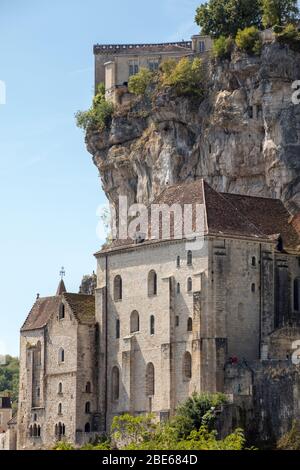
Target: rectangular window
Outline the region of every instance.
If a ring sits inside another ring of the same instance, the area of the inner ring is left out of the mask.
[[[133,60],[129,61],[129,76],[131,76],[136,74],[140,71],[139,70],[138,60]]]
[[[149,60],[148,63],[148,67],[151,72],[155,72],[158,71],[159,67],[159,61],[154,59],[155,60]]]
[[[201,53],[205,52],[205,43],[204,41],[200,41],[199,44],[199,52]]]

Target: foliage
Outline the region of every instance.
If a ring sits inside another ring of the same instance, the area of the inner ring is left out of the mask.
[[[222,36],[228,37],[230,36],[235,37],[238,30],[251,26],[261,27],[261,0],[210,0],[197,8],[196,13],[195,21],[201,28],[202,34],[210,35],[215,38]]]
[[[6,365],[0,365],[0,394],[10,396],[12,399],[13,407],[14,412],[17,408],[18,396],[19,372],[19,362],[18,358],[12,357],[8,355],[6,357]]]
[[[105,86],[101,83],[98,88],[98,92],[93,99],[93,103],[90,109],[86,111],[78,111],[75,116],[78,127],[84,129],[85,131],[93,128],[102,130],[109,126],[114,108],[113,104],[105,100]]]
[[[261,50],[261,42],[260,38],[259,31],[255,26],[252,26],[238,31],[235,41],[238,48],[243,51],[249,53],[259,54]]]
[[[201,59],[197,58],[191,61],[187,58],[183,58],[178,62],[172,59],[165,61],[161,66],[161,78],[160,78],[162,85],[167,86],[174,87],[178,95],[192,95],[203,96],[203,89],[201,85],[203,82],[204,74]]]
[[[140,96],[145,95],[147,89],[152,82],[153,84],[154,76],[155,74],[146,68],[141,68],[139,72],[137,74],[133,75],[129,78],[128,87],[129,92]]]
[[[276,31],[278,31],[277,36],[277,40],[282,43],[288,44],[290,48],[299,52],[300,50],[300,34],[298,30],[295,25],[291,24],[288,24],[284,27],[277,26]]]
[[[282,450],[300,450],[300,425],[295,420],[292,425],[292,426],[291,430],[282,436],[277,443],[277,449]]]
[[[80,450],[103,450],[103,451],[107,450],[111,450],[110,442],[107,439],[106,441],[95,444],[90,443],[83,446]]]
[[[217,38],[216,38],[213,43],[213,56],[217,58],[224,59],[228,59],[230,58],[233,47],[233,41],[231,37],[226,38],[225,36],[221,36]]]
[[[63,441],[58,441],[53,448],[53,450],[60,451],[68,451],[75,450],[74,446],[70,443]]]
[[[227,402],[226,396],[220,393],[214,394],[201,393],[203,394],[193,393],[182,405],[178,407],[175,417],[172,424],[176,430],[179,437],[185,437],[190,434],[194,430],[199,430],[200,426],[204,424],[210,428],[214,423],[214,409]]]
[[[115,443],[117,447],[124,446],[132,445],[136,445],[144,441],[148,440],[152,433],[155,428],[153,420],[153,415],[149,414],[145,415],[133,416],[129,414],[125,414],[121,416],[115,416],[112,423],[111,430],[111,434],[113,442]]]
[[[262,0],[262,11],[263,9],[262,21],[263,25],[267,28],[277,25],[281,26],[287,23],[295,22],[297,19],[299,14],[299,10],[297,4],[297,0]]]

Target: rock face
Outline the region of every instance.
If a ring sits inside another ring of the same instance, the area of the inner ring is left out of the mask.
[[[275,43],[264,46],[261,57],[251,57],[245,54],[234,53],[231,61],[209,62],[207,70],[207,94],[201,102],[190,98],[177,97],[169,89],[156,95],[153,103],[146,100],[132,105],[130,109],[119,110],[115,115],[110,129],[103,132],[89,132],[86,137],[88,151],[93,155],[93,160],[100,172],[103,188],[110,202],[116,204],[119,195],[128,195],[129,203],[138,202],[149,203],[166,185],[203,176],[216,190],[251,195],[281,198],[293,213],[299,211],[300,205],[300,105],[292,104],[292,83],[300,78],[300,54],[291,50],[287,46]]]

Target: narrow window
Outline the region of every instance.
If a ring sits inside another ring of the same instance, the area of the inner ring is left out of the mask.
[[[153,363],[148,363],[146,367],[146,396],[153,396],[155,393],[155,374],[154,367]]]
[[[34,427],[30,426],[29,431],[30,437],[33,437],[33,428]]]
[[[180,283],[177,283],[177,294],[180,294]]]
[[[175,319],[175,326],[178,327],[179,325],[179,316],[177,315]]]
[[[58,386],[58,393],[61,394],[63,393],[63,386],[61,382],[60,382]]]
[[[252,293],[255,293],[256,289],[255,283],[252,283],[251,288]]]
[[[114,366],[112,370],[112,400],[115,401],[119,399],[120,378],[119,368],[116,366]]]
[[[59,309],[59,320],[61,320],[65,318],[65,305],[62,303],[61,302]]]
[[[151,315],[150,318],[150,335],[154,335],[155,333],[155,319],[154,315]]]
[[[134,333],[139,331],[140,328],[139,323],[139,314],[137,311],[133,311],[131,314],[130,321],[130,333]]]
[[[58,359],[59,363],[64,363],[65,359],[64,349],[62,348],[59,349]]]
[[[148,295],[151,296],[157,295],[157,275],[155,271],[153,270],[151,270],[148,275]]]
[[[86,423],[85,426],[85,433],[90,433],[90,423]]]
[[[117,301],[122,300],[122,279],[120,275],[117,275],[114,279],[114,300]]]
[[[192,251],[188,251],[187,254],[187,265],[190,266],[192,265],[192,260],[193,262],[192,255]]]
[[[86,388],[85,389],[86,393],[90,394],[91,392],[91,382],[88,381],[86,384]]]
[[[298,312],[299,310],[300,304],[299,306],[300,301],[299,303],[300,298],[299,294],[300,282],[299,278],[295,278],[297,279],[294,279],[293,297],[294,305],[294,311]]]
[[[193,321],[191,317],[189,318],[188,319],[187,326],[187,330],[188,332],[192,332],[193,328]]]
[[[190,353],[189,352],[185,352],[183,359],[183,375],[184,379],[188,380],[191,379],[192,375],[192,358]]]
[[[177,256],[177,260],[176,265],[178,269],[180,266],[181,261],[180,256]]]
[[[59,403],[58,408],[58,414],[61,415],[62,413],[62,405],[63,404]]]
[[[120,321],[118,318],[116,321],[116,339],[119,339],[120,337]]]
[[[255,268],[256,264],[256,257],[252,257],[252,266],[254,266]]]
[[[90,402],[86,402],[85,407],[85,412],[86,414],[90,414],[91,412],[91,406]]]
[[[37,396],[39,399],[40,395],[40,387],[37,387]]]
[[[40,425],[38,425],[37,430],[37,437],[40,437],[41,435],[41,429]]]
[[[189,277],[187,281],[187,290],[188,292],[192,292],[192,278]]]

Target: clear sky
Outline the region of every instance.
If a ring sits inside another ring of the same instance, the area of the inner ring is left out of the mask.
[[[194,23],[194,13],[201,0],[153,0],[149,2],[138,0],[117,0],[111,1],[91,0],[0,0],[0,80],[6,83],[6,105],[0,104],[0,201],[1,207],[0,258],[1,262],[0,277],[0,354],[18,354],[19,342],[19,330],[39,292],[41,296],[54,295],[58,283],[60,267],[64,266],[66,270],[65,282],[69,291],[77,292],[83,274],[91,273],[95,267],[94,252],[102,245],[96,234],[97,219],[96,208],[105,201],[96,168],[85,148],[83,132],[75,127],[74,112],[89,108],[93,92],[93,58],[92,47],[94,43],[158,42],[187,39],[199,30]]]

